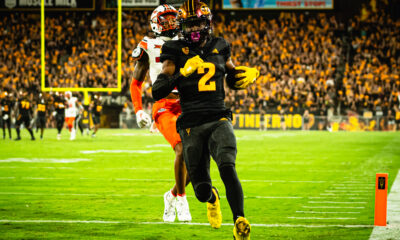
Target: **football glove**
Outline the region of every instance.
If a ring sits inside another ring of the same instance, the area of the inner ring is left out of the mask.
[[[151,119],[149,115],[145,112],[143,110],[139,110],[136,114],[136,118],[138,126],[141,128],[146,127],[144,126],[149,126],[151,123]]]
[[[243,66],[242,66],[235,67],[235,70],[240,70],[244,71],[244,72],[236,74],[235,77],[236,78],[240,80],[236,81],[234,85],[236,88],[243,89],[247,88],[250,84],[254,83],[259,75],[260,75],[259,71],[255,68],[251,68]]]
[[[199,56],[200,55],[196,55],[196,56],[191,58],[187,60],[183,68],[180,69],[180,73],[185,77],[187,77],[193,73],[195,71],[196,71],[199,66],[204,62]]]
[[[7,120],[9,118],[8,114],[6,114],[3,116],[3,120]]]

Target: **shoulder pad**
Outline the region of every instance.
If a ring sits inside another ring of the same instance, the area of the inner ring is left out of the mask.
[[[137,46],[132,52],[132,56],[133,60],[140,60],[145,52],[147,52],[148,48],[148,40],[149,40],[146,36]]]
[[[170,40],[172,41],[168,41],[163,44],[161,51],[160,61],[162,62],[168,59],[174,61],[175,63],[177,59],[182,53],[182,48],[180,45],[179,40]]]

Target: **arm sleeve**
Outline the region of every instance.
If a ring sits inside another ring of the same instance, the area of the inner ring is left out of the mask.
[[[181,76],[179,72],[176,74],[171,76],[162,73],[158,75],[157,79],[154,83],[152,88],[152,92],[153,98],[157,101],[167,96],[176,86],[180,77],[182,77]]]
[[[142,91],[141,87],[143,83],[143,81],[139,81],[133,78],[131,83],[130,86],[131,98],[134,108],[135,113],[140,110],[142,110]]]

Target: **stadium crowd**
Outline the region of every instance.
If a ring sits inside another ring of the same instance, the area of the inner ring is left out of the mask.
[[[384,0],[380,6],[372,5],[366,7],[357,15],[346,21],[339,21],[334,14],[307,14],[303,12],[290,13],[282,12],[278,18],[249,17],[238,20],[233,20],[219,12],[214,13],[214,35],[223,36],[232,44],[232,59],[236,65],[258,66],[261,74],[256,84],[244,91],[227,91],[226,102],[236,113],[250,112],[303,113],[305,109],[317,115],[336,114],[346,114],[350,111],[361,115],[367,111],[377,112],[382,111],[384,115],[392,115],[400,120],[399,104],[400,94],[400,20],[394,20],[383,10]],[[116,13],[90,13],[68,12],[67,13],[46,15],[46,87],[91,87],[110,88],[117,86],[117,34]],[[0,45],[4,46],[0,51],[0,65],[1,91],[13,92],[18,96],[18,90],[24,89],[34,94],[40,93],[40,16],[21,13],[12,13],[1,16],[0,27]],[[129,83],[134,64],[130,58],[131,52],[145,35],[149,34],[149,11],[123,13],[122,63],[122,94],[129,97]],[[151,95],[151,86],[147,83],[144,87],[144,105],[149,110],[153,101]]]

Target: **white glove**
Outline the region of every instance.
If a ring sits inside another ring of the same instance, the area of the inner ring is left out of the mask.
[[[53,116],[54,118],[57,114],[56,110],[55,112],[54,110],[52,114]]]
[[[9,114],[5,114],[3,117],[3,120],[7,120],[9,116],[7,115]]]
[[[151,122],[151,118],[150,117],[147,113],[142,110],[139,110],[136,114],[136,118],[138,126],[141,128],[148,126],[150,126]]]

